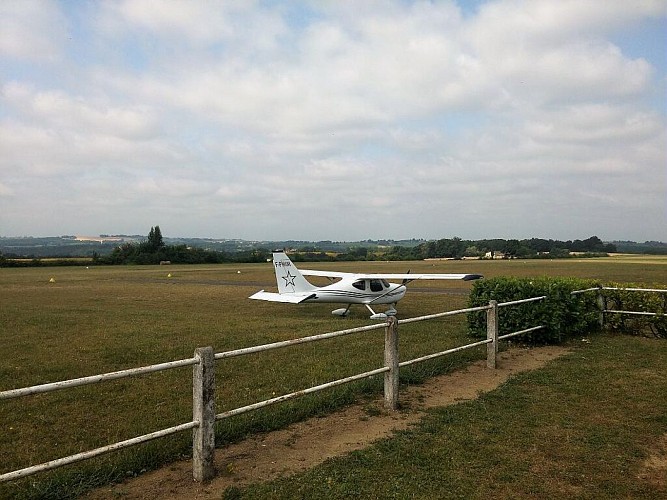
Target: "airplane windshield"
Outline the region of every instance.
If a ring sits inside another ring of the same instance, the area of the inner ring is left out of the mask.
[[[383,284],[385,288],[389,288],[390,286],[390,285],[386,280],[382,279],[382,284]]]
[[[374,279],[370,280],[370,287],[371,291],[376,292],[384,291],[383,290],[383,285],[382,280],[377,279]]]

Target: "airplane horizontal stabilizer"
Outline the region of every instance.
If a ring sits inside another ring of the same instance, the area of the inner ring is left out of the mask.
[[[249,297],[251,299],[268,301],[272,302],[291,303],[297,304],[303,302],[316,296],[316,294],[312,293],[283,294],[268,292],[262,290]]]

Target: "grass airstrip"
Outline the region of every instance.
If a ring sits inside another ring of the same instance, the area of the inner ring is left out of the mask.
[[[212,346],[216,352],[369,324],[367,311],[358,306],[347,320],[331,316],[329,304],[296,306],[252,301],[246,298],[259,289],[273,290],[276,284],[271,263],[236,265],[97,267],[0,268],[0,391],[192,357],[196,347]],[[0,472],[7,472],[191,421],[191,368],[181,369],[0,402]],[[216,411],[218,412],[382,366],[383,331],[375,331],[216,363]],[[493,276],[577,276],[608,282],[666,284],[667,257],[614,256],[600,259],[484,261],[372,262],[311,264],[302,267],[367,272],[469,272]],[[191,452],[189,432],[0,486],[0,497],[53,498],[77,494],[97,484],[120,479],[160,465]],[[273,429],[312,414],[321,413],[382,389],[380,379],[338,388],[294,402],[219,422],[216,432],[219,445],[239,439],[248,433]],[[465,316],[406,325],[401,328],[401,359],[406,359],[467,343]],[[415,284],[398,306],[400,319],[466,307],[468,283],[448,282]],[[558,390],[561,398],[574,397],[582,406],[576,411],[595,411],[583,400],[596,392],[582,352],[572,358],[568,380],[559,381],[557,373],[527,376],[527,384],[543,395]],[[667,433],[664,341],[655,341],[650,356],[631,354],[662,365],[656,374],[646,365],[647,379],[656,383],[636,405],[662,405],[663,419],[647,416],[645,434],[627,438],[643,440]],[[483,407],[469,410],[480,416],[504,411],[508,424],[521,413],[520,427],[554,412],[545,401],[544,408],[529,404],[533,397],[522,387],[512,401],[517,407],[503,410],[496,396],[489,396]],[[481,349],[413,367],[401,373],[402,383],[417,383],[429,375],[453,370],[484,355]],[[612,337],[607,344],[593,344],[609,355],[602,384],[624,384],[620,369],[632,371],[632,364],[624,363],[623,349],[635,349]],[[549,429],[533,430],[522,444],[530,452],[532,439],[558,439]],[[459,464],[447,462],[457,477],[465,472],[469,457]],[[593,446],[606,450],[609,436],[593,436]],[[446,411],[437,413],[427,426],[451,420]],[[597,415],[602,425],[631,415]],[[300,496],[280,485],[273,486],[276,496]],[[354,467],[370,458],[363,454],[338,467]],[[322,482],[318,474],[341,475],[341,469],[313,472],[317,484]],[[581,460],[574,449],[563,450],[563,460]],[[517,473],[503,472],[512,478],[531,466],[519,460]],[[409,452],[397,440],[395,460]],[[571,433],[572,447],[578,449],[581,436]],[[640,464],[643,454],[634,447],[635,462]],[[463,446],[476,446],[475,434]],[[385,496],[379,489],[369,496]],[[547,427],[566,424],[550,421]],[[344,492],[332,490],[332,497]]]

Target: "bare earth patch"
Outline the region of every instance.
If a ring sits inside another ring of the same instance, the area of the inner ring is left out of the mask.
[[[658,490],[663,491],[667,489],[667,433],[655,442],[650,455],[643,464],[643,469],[639,476],[639,478],[648,482],[655,486]]]
[[[332,457],[365,447],[375,441],[418,422],[426,409],[454,404],[461,401],[475,399],[479,394],[493,390],[514,374],[538,368],[568,351],[564,347],[550,346],[530,349],[516,348],[499,354],[498,370],[487,369],[484,361],[479,361],[458,372],[429,379],[425,384],[401,389],[400,398],[403,410],[389,413],[383,409],[382,399],[349,407],[322,418],[314,418],[294,424],[282,430],[254,436],[239,443],[216,450],[215,461],[217,477],[204,486],[192,481],[191,461],[178,462],[119,484],[98,489],[84,498],[93,499],[123,498],[130,499],[219,499],[227,486],[240,486],[269,480],[306,470]],[[662,468],[658,457],[657,471],[664,473],[665,459],[663,439]],[[647,471],[655,468],[655,463],[647,464]]]

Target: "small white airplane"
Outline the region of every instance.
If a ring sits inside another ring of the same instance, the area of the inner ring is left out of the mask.
[[[332,315],[347,317],[352,304],[364,304],[371,314],[370,319],[377,320],[386,320],[388,316],[396,314],[396,304],[406,294],[406,284],[412,281],[422,279],[439,280],[462,280],[467,281],[482,278],[479,274],[363,274],[329,271],[299,270],[283,251],[273,252],[273,259],[278,289],[278,294],[262,290],[248,297],[252,299],[286,303],[338,303],[347,304],[347,307],[333,310]],[[328,277],[333,283],[319,288],[305,279],[304,275]],[[377,313],[371,308],[375,304],[391,304],[386,313]],[[403,279],[401,284],[388,283],[388,279]],[[333,282],[336,278],[340,281]]]

